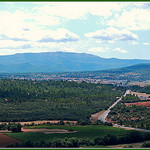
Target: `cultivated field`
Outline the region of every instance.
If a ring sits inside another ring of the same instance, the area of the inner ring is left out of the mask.
[[[137,106],[147,106],[149,109],[150,104],[150,100],[149,102],[142,102],[130,103],[125,103],[126,106],[136,105]]]
[[[131,131],[129,131],[122,129],[109,126],[98,125],[94,125],[78,126],[67,126],[55,125],[57,126],[51,125],[43,125],[39,126],[35,126],[26,128],[27,129],[60,129],[72,131],[77,131],[73,133],[65,133],[61,134],[59,133],[47,134],[40,132],[31,132],[13,133],[6,133],[6,135],[8,135],[14,138],[18,139],[22,141],[30,140],[34,142],[47,141],[47,142],[52,140],[55,138],[61,138],[61,139],[66,137],[70,138],[72,137],[83,138],[87,138],[92,139],[97,136],[103,137],[108,134],[117,135],[121,136]]]
[[[6,147],[8,144],[21,143],[23,142],[21,140],[17,140],[17,139],[11,137],[4,134],[0,133],[0,147]]]

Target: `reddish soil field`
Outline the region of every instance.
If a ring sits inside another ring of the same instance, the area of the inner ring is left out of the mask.
[[[70,131],[63,129],[47,129],[43,128],[39,129],[28,129],[22,128],[22,131],[25,132],[42,132],[46,134],[50,134],[59,133],[73,133],[78,131]]]
[[[22,141],[18,140],[8,136],[1,133],[0,134],[0,148],[3,147],[5,147],[10,144],[18,143],[22,143]]]
[[[21,122],[14,122],[16,123],[20,123],[22,125],[35,123],[36,124],[41,124],[49,122],[53,124],[55,123],[59,123],[61,121],[59,120],[43,120],[41,121],[40,119],[39,121],[35,121]],[[64,123],[70,122],[71,125],[73,125],[77,123],[77,121],[68,121],[64,120]],[[0,124],[4,123],[8,124],[8,122],[0,122]]]
[[[108,119],[106,116],[106,121],[110,123],[114,124],[113,120],[112,122],[111,119]]]
[[[137,106],[147,106],[149,108],[148,106],[150,106],[150,102],[139,102],[135,103],[125,103],[126,106],[136,105]]]

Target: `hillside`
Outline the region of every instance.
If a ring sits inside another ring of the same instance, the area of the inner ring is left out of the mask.
[[[56,52],[47,52],[45,53],[30,53],[16,54],[12,55],[0,56],[0,72],[5,72],[9,73],[22,72],[62,72],[83,71],[92,71],[108,69],[119,68],[128,66],[141,63],[150,63],[150,60],[127,59],[123,59],[109,58],[109,59],[98,57],[99,56],[83,53],[76,53]]]
[[[146,63],[144,64],[139,64],[130,66],[117,69],[108,70],[108,72],[116,72],[118,73],[121,72],[119,73],[124,72],[132,72],[144,74],[150,74],[150,63]]]
[[[72,82],[60,81],[42,81],[12,80],[4,79],[0,81],[0,121],[21,121],[44,120],[72,120],[89,121],[90,116],[94,113],[103,110],[107,109],[110,105],[116,101],[116,96],[120,96],[124,93],[124,89],[117,88],[114,91],[114,86],[110,85],[102,86],[94,84]]]

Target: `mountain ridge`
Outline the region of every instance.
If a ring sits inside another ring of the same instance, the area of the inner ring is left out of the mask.
[[[22,72],[62,72],[83,71],[94,71],[110,69],[119,68],[125,67],[141,63],[150,63],[150,60],[134,59],[128,59],[108,58],[103,58],[95,55],[83,53],[62,52],[44,52],[42,53],[18,53],[11,55],[0,56],[0,72],[12,73],[17,72],[17,73]]]

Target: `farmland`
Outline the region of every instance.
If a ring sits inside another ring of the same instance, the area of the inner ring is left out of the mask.
[[[9,144],[18,143],[22,143],[22,141],[20,140],[15,139],[9,136],[5,135],[1,133],[0,134],[0,147],[4,147],[8,145]]]
[[[130,106],[134,105],[139,106],[147,106],[148,109],[150,105],[150,101],[147,102],[143,102],[131,103],[125,103],[126,106]]]
[[[38,141],[44,140],[46,141],[50,141],[55,138],[75,137],[82,138],[88,138],[92,139],[97,136],[104,136],[108,134],[108,133],[117,135],[121,135],[125,133],[130,132],[122,129],[106,126],[93,125],[79,126],[52,126],[43,125],[39,126],[34,126],[29,128],[34,129],[45,129],[43,128],[50,129],[63,129],[67,130],[78,131],[74,133],[54,134],[45,134],[41,132],[41,133],[38,132],[34,133],[30,132],[22,133],[8,133],[6,134],[17,139],[19,139],[23,141],[27,141],[25,140],[29,139],[35,142]]]
[[[106,125],[101,122],[96,121],[100,115],[122,95],[126,89],[125,87],[120,87],[113,85],[108,85],[89,83],[83,82],[79,83],[75,82],[59,81],[38,81],[16,80],[0,80],[1,87],[0,100],[0,105],[1,109],[0,114],[1,123],[8,122],[20,122],[24,126],[22,130],[24,132],[14,133],[6,133],[4,134],[23,142],[22,144],[14,145],[10,145],[13,147],[70,147],[106,145],[128,143],[149,140],[149,133],[143,133],[136,131],[131,131]],[[122,98],[122,104],[118,104],[110,113],[109,119],[118,124],[149,129],[149,117],[146,106],[125,106],[128,102],[132,103],[144,101],[134,94],[129,94]],[[64,120],[65,125],[58,124],[59,120]],[[146,87],[136,87],[140,90]],[[139,139],[136,139],[135,136],[139,136]],[[73,141],[77,141],[74,144]]]
[[[132,127],[146,129],[150,130],[150,110],[149,112],[150,101],[146,99],[141,99],[137,96],[137,93],[140,94],[141,95],[142,93],[134,92],[135,94],[131,95],[131,94],[125,96],[127,97],[123,97],[122,101],[116,106],[112,109],[108,116],[108,119],[112,121],[117,124]],[[147,89],[148,92],[150,87],[138,87],[139,91],[144,91],[143,88]],[[143,96],[148,95],[144,93],[143,93]]]
[[[27,127],[27,129],[34,129],[32,130],[38,129],[42,131],[40,132],[31,132],[11,133],[5,133],[5,134],[17,139],[21,140],[25,144],[30,142],[30,143],[33,147],[36,145],[40,145],[44,140],[44,147],[68,147],[68,145],[64,145],[64,143],[68,142],[74,139],[78,144],[74,147],[83,146],[105,145],[109,145],[113,144],[137,142],[149,139],[149,134],[145,133],[142,133],[135,131],[126,130],[110,126],[98,125],[88,125],[84,126],[76,125],[72,126],[56,125],[39,125],[37,126]],[[45,129],[61,129],[66,130],[75,131],[77,132],[69,133],[60,133],[46,134],[41,132]],[[134,136],[139,136],[140,138],[139,139],[135,139]],[[57,142],[58,145],[56,145],[56,140]]]

